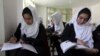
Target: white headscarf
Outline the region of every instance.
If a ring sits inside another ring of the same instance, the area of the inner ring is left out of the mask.
[[[28,7],[32,14],[33,18],[33,23],[30,25],[27,24],[24,20],[25,19],[22,19],[21,26],[21,33],[22,35],[25,34],[27,38],[28,37],[36,38],[39,32],[39,23],[40,25],[39,17],[37,15],[36,8],[32,7],[33,6],[28,6]]]
[[[69,23],[73,23],[74,25],[75,32],[76,34],[75,38],[82,40],[85,42],[86,42],[86,43],[89,48],[93,48],[93,42],[94,42],[92,38],[93,25],[90,23],[91,17],[88,21],[88,22],[82,25],[77,24],[77,17],[79,12],[75,14],[72,18]],[[81,8],[81,10],[82,10],[82,9]],[[80,10],[79,9],[79,11],[80,11]]]
[[[54,23],[55,31],[59,33],[57,34],[61,34],[63,32],[64,28],[64,26],[62,20],[62,16],[60,12],[55,12],[55,13],[51,15],[51,19],[52,18]]]

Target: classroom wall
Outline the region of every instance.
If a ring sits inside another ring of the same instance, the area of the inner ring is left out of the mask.
[[[95,22],[97,25],[100,24],[100,3],[96,4],[92,6],[91,5],[92,17],[92,22]]]
[[[18,24],[19,19],[23,18],[22,17],[23,1],[24,0],[2,0],[4,1],[0,3],[4,3],[3,4],[4,18],[4,24],[3,27],[4,25],[5,36],[6,41],[15,31]],[[0,20],[1,21],[3,22],[3,20]]]
[[[1,44],[8,40],[10,37],[15,31],[18,23],[18,19],[22,18],[21,17],[22,9],[23,4],[23,0],[0,0],[0,44]],[[0,56],[5,56],[5,53],[4,52],[0,52]],[[15,53],[10,54],[13,56],[14,54]]]
[[[4,2],[4,16],[5,30],[5,36],[6,38],[4,39],[8,40],[15,31],[16,29],[18,20],[21,16],[20,17],[21,13],[21,9],[22,7],[21,3],[22,5],[21,0],[3,0]]]
[[[3,0],[0,0],[0,44],[4,43],[5,36],[4,25],[4,15],[3,4]],[[0,56],[5,56],[4,52],[0,52]]]
[[[24,5],[23,2],[25,0],[17,0],[17,22],[18,20],[17,25],[18,25],[22,19],[23,17],[22,16],[22,12],[24,7],[22,6]]]
[[[1,45],[4,41],[5,36],[4,32],[5,34],[4,29],[4,17],[3,4],[3,0],[0,0],[0,43]]]
[[[17,0],[3,0],[4,2],[4,14],[5,28],[5,36],[6,38],[4,39],[7,39],[12,35],[15,30],[17,19],[17,2],[16,4]]]
[[[37,11],[39,16],[42,17],[43,21],[43,23],[45,26],[46,28],[47,26],[47,7],[38,5],[36,5]]]

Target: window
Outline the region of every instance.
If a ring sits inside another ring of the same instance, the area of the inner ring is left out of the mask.
[[[53,8],[49,8],[47,9],[48,11],[48,20],[50,16],[54,13],[59,10],[60,11],[62,15],[62,19],[64,22],[69,21],[70,17],[71,19],[72,13],[72,9],[68,8],[67,10],[67,8],[65,9]]]
[[[30,5],[34,7],[35,7],[35,5],[33,1],[31,0],[23,0],[23,8],[29,6]]]

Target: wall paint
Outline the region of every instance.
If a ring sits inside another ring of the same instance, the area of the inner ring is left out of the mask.
[[[38,15],[41,17],[42,17],[44,26],[47,27],[47,7],[38,5],[36,5]]]
[[[0,0],[0,44],[4,43],[5,37],[4,24],[4,17],[3,4],[3,0]],[[0,52],[0,56],[5,56],[4,52]]]
[[[5,37],[6,41],[15,31],[16,26],[17,22],[17,0],[4,0],[4,15],[5,29],[5,35],[6,39]]]
[[[19,20],[22,16],[21,17],[22,10],[23,6],[22,8],[23,4],[23,0],[4,0],[4,15],[5,29],[5,35],[6,39],[5,37],[6,41],[7,41],[15,31],[17,27],[18,22],[18,18]]]
[[[91,5],[92,17],[92,22],[95,22],[97,25],[100,24],[100,3],[96,4],[92,6]]]

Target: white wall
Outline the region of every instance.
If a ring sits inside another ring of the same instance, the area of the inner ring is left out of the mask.
[[[4,18],[3,5],[3,0],[0,0],[0,44],[2,44],[3,43],[5,38],[5,35],[4,32],[5,34],[4,29]]]
[[[22,14],[23,6],[23,0],[17,0],[17,19],[18,23],[17,24],[19,23],[22,18]]]
[[[46,28],[47,24],[47,7],[38,5],[36,5],[37,11],[39,16],[42,17],[43,21],[43,23],[45,26]]]
[[[9,39],[10,36],[14,33],[17,26],[18,18],[22,17],[20,16],[22,12],[21,12],[22,5],[24,5],[22,4],[22,0],[3,0],[4,1],[4,22],[5,22],[5,37],[6,37],[6,40]],[[22,5],[21,5],[22,4]]]
[[[100,24],[100,3],[96,4],[92,6],[91,5],[92,17],[92,22],[95,22],[96,24]]]
[[[5,36],[4,27],[4,18],[3,5],[3,0],[0,0],[0,44],[4,43]],[[3,52],[0,52],[0,56],[5,56]]]
[[[21,18],[21,12],[22,14],[21,10],[22,12],[23,0],[0,0],[0,44],[4,43],[5,41],[5,40],[9,39],[10,36],[14,33],[17,26],[18,19]],[[5,53],[4,52],[0,52],[0,56],[5,56]]]
[[[16,26],[17,18],[17,2],[16,4],[17,0],[4,0],[4,16],[5,20],[4,18],[5,24],[5,36],[7,40],[9,36],[10,38],[11,35],[14,31]]]
[[[0,44],[4,43],[5,39],[6,39],[11,36],[11,35],[15,30],[17,23],[17,0],[0,0]],[[0,52],[0,56],[4,56],[5,54]]]

